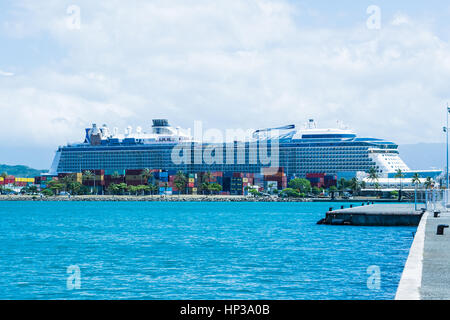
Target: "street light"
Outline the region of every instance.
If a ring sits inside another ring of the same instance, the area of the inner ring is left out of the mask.
[[[450,108],[448,103],[447,103],[446,122],[446,128],[445,126],[444,131],[446,134],[446,176],[446,183],[447,191],[449,188],[449,171],[448,173],[449,165],[449,146],[448,141],[449,137],[448,134],[449,122],[449,118]]]
[[[449,137],[448,133],[449,129],[449,118],[450,108],[448,103],[447,102],[446,122],[446,127],[443,128],[445,133],[446,133],[446,167],[445,171],[446,175],[446,188],[445,201],[446,207],[448,203],[449,177],[449,146],[448,141]]]

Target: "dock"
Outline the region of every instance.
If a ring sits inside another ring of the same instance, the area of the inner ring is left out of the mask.
[[[450,299],[450,230],[446,227],[450,225],[450,212],[445,212],[431,211],[424,214],[416,233],[398,288],[396,295],[396,300],[446,300]]]
[[[346,208],[342,208],[335,210],[332,208],[326,213],[326,217],[318,222],[318,224],[335,225],[371,226],[418,226],[425,211],[425,209],[416,211],[413,204],[398,203],[396,204],[370,204],[364,203],[359,206],[354,206]]]

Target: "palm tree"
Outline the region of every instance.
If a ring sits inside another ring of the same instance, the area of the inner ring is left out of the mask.
[[[424,183],[425,188],[428,189],[432,187],[433,183],[432,179],[431,177],[427,177],[425,182]]]
[[[379,176],[376,169],[373,167],[371,167],[369,171],[368,179],[373,183],[376,181],[378,181],[379,177]]]
[[[380,184],[377,182],[375,182],[374,186],[377,191],[378,196],[379,195],[379,191],[381,188]]]
[[[71,176],[67,175],[69,176],[66,176],[61,179],[61,183],[62,183],[64,187],[64,191],[68,192],[69,186],[72,181],[72,180]]]
[[[154,184],[150,184],[149,187],[150,193],[151,191],[151,195],[154,195],[157,190],[158,190],[158,186]]]
[[[213,177],[211,172],[209,171],[205,173],[203,177],[204,181],[205,182],[210,183]]]
[[[116,170],[111,176],[114,180],[116,180],[122,177]]]
[[[177,189],[178,189],[179,195],[181,194],[182,189],[185,189],[186,185],[187,179],[186,175],[181,171],[178,171],[174,179],[174,182]]]
[[[360,188],[362,189],[366,189],[366,183],[363,179],[361,182],[360,180]]]
[[[401,201],[402,195],[402,178],[404,178],[404,175],[401,169],[398,169],[395,174],[394,178],[399,178],[400,180],[400,185],[398,201]]]
[[[415,204],[415,210],[417,210],[417,192],[418,184],[419,186],[421,182],[420,179],[420,175],[417,173],[415,173],[412,177],[412,183],[414,183],[415,188],[414,192]]]
[[[148,182],[148,180],[152,174],[150,169],[146,168],[144,169],[143,169],[140,176],[141,176],[141,185],[142,183],[142,179],[145,179],[147,184]]]
[[[360,183],[356,177],[355,177],[350,180],[349,186],[353,194],[354,195],[358,193],[361,188],[361,184]]]
[[[416,186],[421,184],[420,177],[421,176],[417,173],[415,173],[412,177],[412,184],[413,182]]]
[[[335,193],[339,191],[338,190],[336,186],[332,186],[329,188],[329,192],[331,195],[332,200],[334,200],[335,196]]]
[[[92,172],[88,170],[86,170],[85,172],[84,170],[83,177],[87,178],[85,179],[87,180],[91,180],[94,175],[93,172]],[[94,179],[94,190],[95,188],[95,177]],[[91,192],[92,194],[92,190],[91,188]]]
[[[341,195],[342,196],[345,191],[346,187],[347,187],[348,183],[345,178],[341,178],[338,183],[338,188]]]

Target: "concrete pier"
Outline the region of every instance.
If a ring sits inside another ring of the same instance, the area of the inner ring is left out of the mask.
[[[399,285],[396,295],[396,300],[446,300],[450,299],[450,229],[444,229],[444,235],[438,235],[437,230],[439,225],[450,225],[450,213],[445,212],[441,213],[439,217],[435,217],[434,212],[427,212],[424,215],[416,233]]]
[[[420,222],[423,212],[414,210],[414,204],[398,204],[377,204],[373,205],[369,204],[361,205],[357,207],[334,210],[327,211],[325,219],[318,222],[319,224],[340,225],[371,226],[418,226]]]

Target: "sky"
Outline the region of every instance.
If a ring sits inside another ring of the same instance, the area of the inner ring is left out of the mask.
[[[294,123],[300,126],[310,118],[314,118],[320,127],[334,127],[339,120],[362,136],[385,138],[401,144],[444,142],[442,127],[445,123],[445,105],[450,99],[449,87],[450,79],[450,3],[446,1],[381,1],[195,0],[131,0],[127,1],[43,0],[0,1],[0,163],[25,164],[40,168],[49,168],[54,151],[60,145],[83,140],[85,128],[94,123],[117,127],[122,131],[128,126],[150,128],[152,118],[168,118],[173,126],[192,127],[195,120],[202,120],[204,128],[263,128]]]

